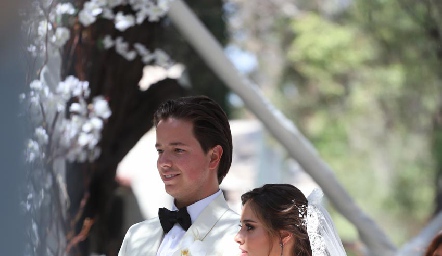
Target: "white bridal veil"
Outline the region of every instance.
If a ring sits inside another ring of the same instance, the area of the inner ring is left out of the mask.
[[[346,253],[342,244],[341,240],[336,231],[331,217],[324,207],[321,204],[323,196],[322,190],[318,189],[314,189],[308,197],[308,204],[307,229],[310,241],[313,256],[346,256]]]

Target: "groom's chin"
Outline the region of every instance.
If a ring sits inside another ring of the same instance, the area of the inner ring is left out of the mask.
[[[173,198],[177,198],[175,197],[179,196],[179,192],[177,190],[176,186],[168,184],[164,184],[164,186],[166,193],[173,197]]]

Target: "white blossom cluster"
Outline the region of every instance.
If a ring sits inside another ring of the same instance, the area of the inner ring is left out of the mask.
[[[83,8],[78,14],[79,20],[83,25],[87,27],[96,21],[100,17],[114,21],[117,30],[124,31],[136,24],[140,24],[147,19],[150,22],[158,21],[161,17],[165,16],[169,8],[171,0],[98,0],[91,0],[84,3]],[[135,15],[129,14],[123,14],[121,11],[114,15],[113,8],[120,5],[130,5],[131,7],[136,13]]]
[[[133,50],[129,50],[129,43],[122,40],[124,38],[120,36],[113,40],[110,35],[106,35],[103,40],[104,48],[109,49],[115,46],[115,51],[126,59],[130,61],[134,60],[138,54],[141,58],[144,64],[148,64],[153,62],[155,65],[166,68],[171,66],[172,61],[168,54],[162,50],[157,48],[152,52],[147,49],[143,44],[139,43],[134,43]]]
[[[65,15],[71,16],[78,15],[78,19],[82,25],[87,27],[96,21],[100,17],[114,21],[116,30],[124,31],[131,27],[143,23],[146,19],[150,22],[156,22],[162,17],[166,15],[172,0],[91,0],[85,2],[81,10],[76,10],[71,3],[58,3],[52,8],[50,2],[40,1],[35,1],[32,3],[34,11],[29,17],[28,21],[23,24],[23,29],[27,30],[28,34],[35,39],[33,43],[28,46],[27,50],[36,56],[40,53],[44,53],[47,49],[46,41],[57,49],[65,45],[71,36],[71,32],[69,28],[62,26],[61,21]],[[135,12],[134,15],[121,12],[114,13],[113,8],[122,5],[130,5]],[[129,60],[135,58],[134,53],[130,51],[122,55]]]
[[[28,46],[27,50],[35,57],[45,52],[48,47],[47,43],[57,49],[65,45],[70,38],[71,34],[70,29],[61,25],[62,18],[66,15],[72,16],[76,14],[76,10],[71,3],[59,3],[53,8],[43,2],[33,1],[32,6],[33,10],[29,16],[28,20],[24,22],[22,29],[28,34],[30,38],[33,38],[32,43]]]
[[[34,111],[33,115],[34,121],[38,124],[35,130],[33,138],[29,140],[27,147],[27,154],[26,158],[28,162],[33,162],[37,159],[44,159],[47,157],[56,158],[60,157],[72,161],[84,162],[88,160],[93,162],[100,154],[100,149],[97,145],[100,139],[104,121],[110,117],[111,113],[107,100],[102,96],[98,96],[93,98],[91,103],[87,103],[90,94],[89,83],[86,81],[81,81],[72,76],[68,76],[65,80],[60,82],[53,93],[46,84],[39,80],[34,80],[30,85],[30,93],[26,96],[21,94],[21,99],[27,99],[30,104],[30,108]],[[73,102],[66,111],[65,107],[70,100]]]

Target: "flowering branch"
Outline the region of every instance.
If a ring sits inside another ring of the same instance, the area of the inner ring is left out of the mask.
[[[144,22],[156,22],[166,14],[171,0],[90,0],[79,6],[66,2],[61,3],[56,0],[32,0],[28,13],[30,18],[22,24],[29,40],[26,50],[29,54],[29,91],[19,96],[21,101],[29,106],[28,110],[33,133],[26,146],[25,158],[32,170],[28,174],[29,182],[26,189],[26,197],[22,203],[25,211],[30,215],[29,235],[31,242],[27,250],[29,255],[63,255],[87,237],[94,220],[93,218],[87,219],[81,233],[77,235],[74,228],[83,216],[85,202],[89,199],[89,192],[86,186],[80,210],[67,214],[70,204],[66,187],[65,174],[65,162],[86,163],[94,163],[101,154],[100,144],[103,128],[112,113],[109,106],[107,97],[98,95],[92,98],[86,75],[80,72],[73,76],[61,77],[61,67],[52,67],[54,58],[69,50],[67,63],[72,63],[85,35],[77,32],[85,30],[100,18],[113,21],[116,31],[123,32]],[[139,58],[143,63],[168,68],[172,63],[170,57],[160,49],[149,49],[141,43],[129,44],[123,36],[118,36],[113,39],[108,35],[98,42],[106,45],[105,50],[113,50],[128,61]],[[68,222],[69,214],[75,215],[73,222]],[[132,13],[125,13],[129,8]]]

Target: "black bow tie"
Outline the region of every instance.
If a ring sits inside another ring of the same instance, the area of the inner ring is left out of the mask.
[[[168,209],[164,208],[160,208],[158,212],[160,222],[164,232],[167,233],[171,230],[175,223],[176,223],[180,224],[182,228],[187,232],[188,228],[192,225],[190,216],[187,211],[186,207],[182,207],[184,208],[179,209],[179,211],[169,211]]]

